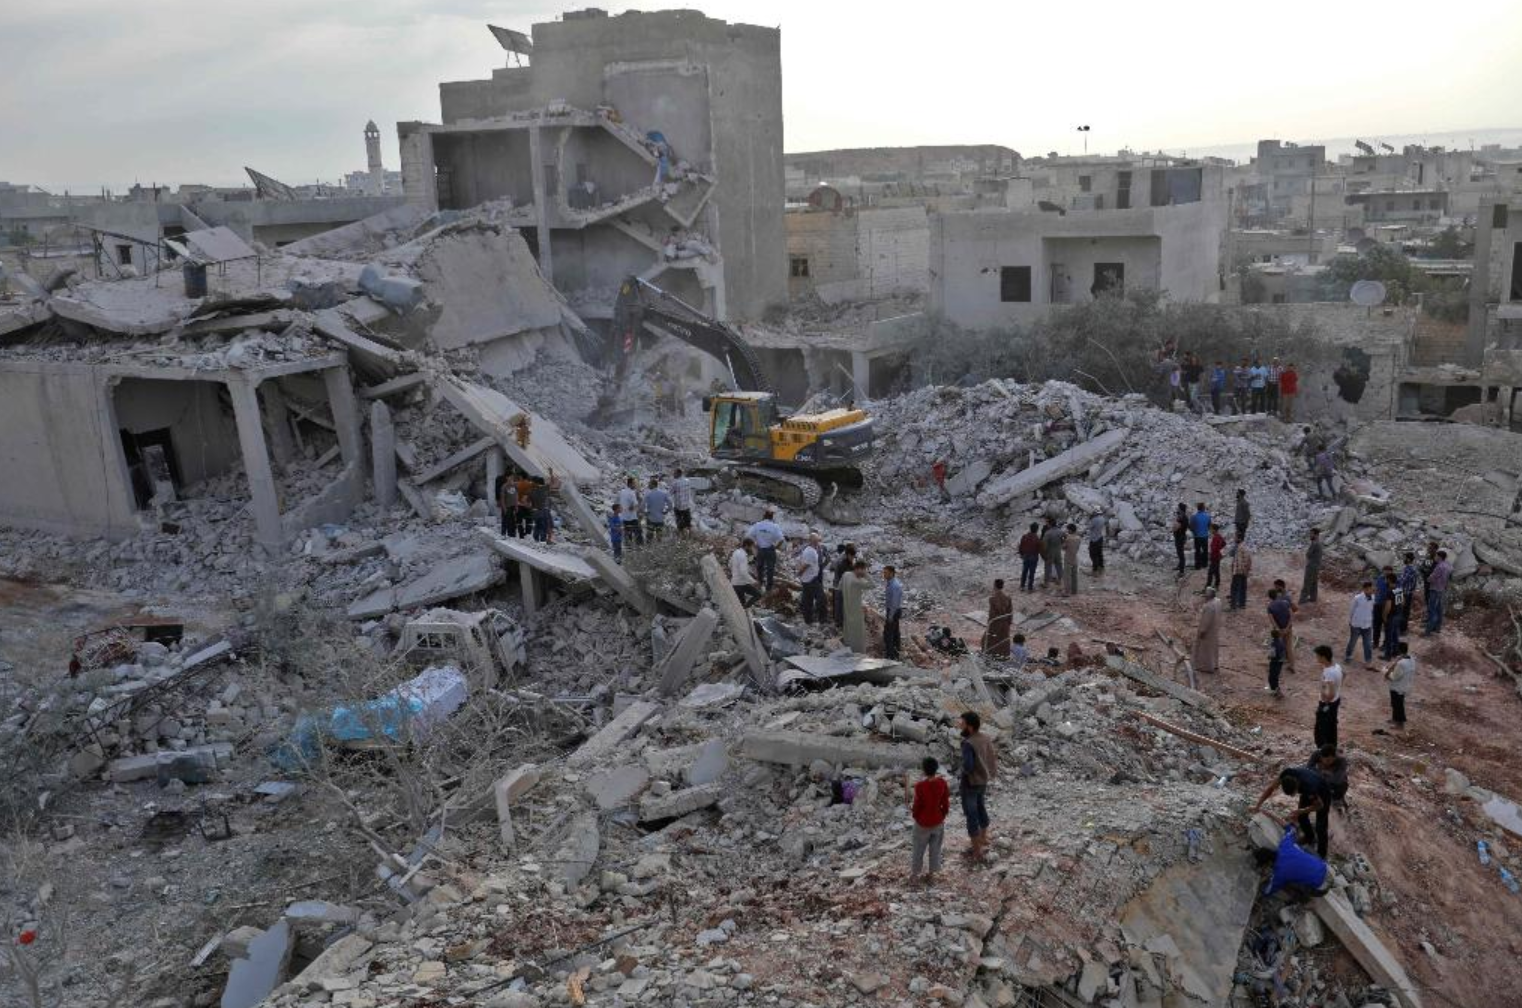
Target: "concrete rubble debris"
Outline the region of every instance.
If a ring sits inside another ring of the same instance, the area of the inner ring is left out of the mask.
[[[248,943],[247,957],[235,960],[232,964],[220,1003],[221,1008],[252,1008],[262,1002],[283,981],[295,944],[294,929],[283,919]]]
[[[705,650],[719,621],[717,615],[710,609],[703,609],[683,628],[664,660],[655,667],[653,674],[659,674],[659,691],[666,696],[674,695],[692,675],[698,660]]]
[[[634,735],[644,724],[660,712],[660,705],[653,702],[635,701],[571,754],[567,761],[569,766],[584,766],[599,763],[608,756],[627,739]]]

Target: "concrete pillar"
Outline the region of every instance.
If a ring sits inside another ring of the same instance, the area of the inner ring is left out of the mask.
[[[396,435],[389,407],[382,401],[376,399],[370,406],[370,425],[374,495],[377,505],[383,509],[388,509],[395,503],[398,491],[397,486]]]
[[[539,254],[538,265],[546,281],[553,283],[554,278],[550,228],[552,194],[548,190],[544,159],[546,155],[542,127],[534,126],[529,129],[531,166],[531,178],[534,194],[536,217],[536,234]]]
[[[486,490],[490,513],[494,516],[500,516],[500,509],[496,494],[497,479],[502,475],[505,465],[505,456],[501,448],[491,448],[485,454]]]
[[[530,564],[521,562],[517,564],[520,581],[520,588],[525,619],[532,619],[544,603],[544,596],[539,572]]]
[[[870,358],[863,351],[852,351],[851,360],[852,380],[856,387],[856,394],[858,399],[865,399],[870,398],[870,381],[871,365]]]
[[[286,400],[276,380],[270,379],[258,389],[264,410],[265,424],[271,450],[276,466],[285,473],[295,456],[295,444]]]
[[[1497,251],[1494,247],[1494,207],[1497,202],[1505,202],[1506,196],[1482,198],[1477,211],[1473,257],[1473,266],[1468,297],[1469,305],[1469,317],[1462,363],[1467,367],[1479,369],[1483,364],[1484,351],[1488,335],[1488,321],[1487,300],[1491,291],[1492,257]]]
[[[277,491],[264,436],[256,382],[248,378],[240,377],[227,382],[233,406],[241,453],[250,491],[251,505],[256,525],[256,535],[261,544],[273,550],[285,545]]]
[[[359,414],[348,367],[338,367],[325,370],[323,374],[335,431],[343,459],[347,465],[363,464]]]

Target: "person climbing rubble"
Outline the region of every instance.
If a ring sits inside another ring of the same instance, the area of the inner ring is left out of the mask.
[[[755,544],[752,538],[746,537],[730,555],[729,562],[729,582],[743,606],[747,608],[761,595],[751,570],[751,565],[755,552]]]
[[[1279,791],[1298,800],[1297,810],[1294,817],[1300,830],[1302,844],[1315,844],[1318,856],[1324,860],[1328,851],[1329,812],[1332,798],[1326,779],[1319,771],[1311,767],[1289,767],[1282,770],[1265,788],[1251,811],[1257,814],[1274,794]]]

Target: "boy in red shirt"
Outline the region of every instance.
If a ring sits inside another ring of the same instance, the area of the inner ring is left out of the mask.
[[[911,861],[910,884],[918,883],[927,847],[929,852],[929,871],[924,877],[925,885],[933,884],[936,872],[941,868],[945,820],[949,812],[949,787],[945,779],[938,775],[938,761],[927,756],[922,763],[923,779],[911,787],[907,774],[904,781],[906,799],[914,820]]]
[[[1222,537],[1219,524],[1212,524],[1209,544],[1208,565],[1206,588],[1214,587],[1220,589],[1220,569],[1227,541]]]

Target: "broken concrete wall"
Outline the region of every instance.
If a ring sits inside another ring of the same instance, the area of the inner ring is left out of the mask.
[[[213,382],[166,381],[126,378],[114,387],[113,404],[119,429],[135,435],[144,435],[168,429],[172,444],[173,466],[182,486],[189,486],[209,477],[229,471],[240,460],[237,434],[231,408],[223,405],[220,384]]]
[[[429,241],[416,260],[416,269],[428,301],[441,309],[429,332],[432,343],[442,351],[489,342],[529,331],[559,327],[561,316],[560,300],[541,275],[524,239],[515,230],[480,228],[443,235]]]
[[[829,303],[928,289],[929,222],[922,207],[852,209],[842,213],[814,212],[790,213],[786,215],[787,249],[790,262],[789,293],[795,297],[812,290]],[[807,262],[806,268],[795,265],[800,258]]]
[[[777,29],[727,23],[688,9],[654,12],[629,12],[617,17],[589,16],[533,25],[534,58],[531,67],[497,71],[487,80],[448,83],[441,86],[441,117],[446,124],[505,115],[561,101],[588,110],[607,103],[617,107],[624,122],[640,132],[661,131],[678,157],[719,179],[710,206],[693,225],[717,245],[722,255],[728,314],[738,318],[758,318],[766,306],[786,302],[786,246],[783,228],[783,191],[780,36]],[[422,161],[418,132],[405,123],[399,130],[409,197],[430,200],[428,172],[409,170],[409,159]],[[573,232],[557,231],[554,240],[574,241]],[[556,256],[556,283],[565,286]]]
[[[0,363],[0,470],[11,475],[0,492],[0,524],[65,534],[122,538],[138,531],[133,497],[121,459],[121,445],[106,384],[96,369],[87,365],[29,361]]]

